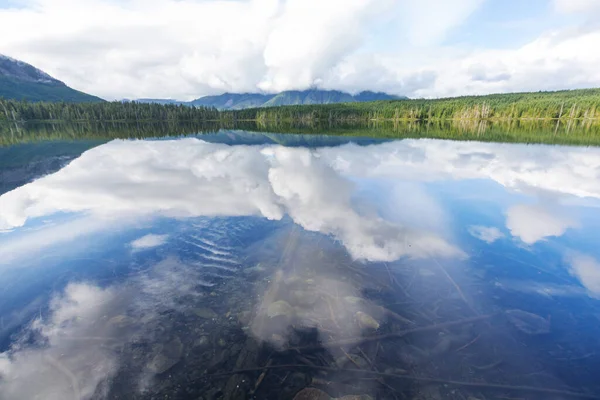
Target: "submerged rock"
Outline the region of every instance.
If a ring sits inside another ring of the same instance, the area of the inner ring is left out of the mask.
[[[270,341],[275,347],[282,348],[287,342],[287,340],[281,335],[275,333],[271,335],[271,339]]]
[[[363,358],[357,355],[351,354],[353,355],[344,355],[339,357],[334,360],[338,368],[342,368],[363,369],[368,369],[369,365],[367,361]]]
[[[371,328],[376,330],[379,329],[380,325],[372,316],[361,311],[356,312],[356,317],[359,323],[362,327],[366,327]]]
[[[314,388],[305,388],[296,394],[293,400],[332,400],[332,398],[326,393],[318,389]]]
[[[546,334],[550,332],[550,322],[546,319],[538,315],[520,310],[516,309],[506,311],[507,319],[519,330],[527,334],[532,335]]]
[[[290,293],[290,297],[295,304],[302,306],[312,306],[316,303],[317,299],[316,295],[313,291],[297,290],[292,290]]]
[[[292,275],[284,280],[284,283],[289,286],[293,286],[302,284],[303,280],[302,278],[296,275]]]
[[[161,374],[169,370],[179,362],[183,352],[183,345],[181,341],[177,336],[174,339],[164,345],[160,346],[160,350],[148,365],[148,368],[153,372],[157,374]]]
[[[244,375],[237,374],[230,377],[225,387],[223,396],[223,400],[245,400],[249,398],[247,394],[251,389],[250,379]]]
[[[325,392],[321,390],[314,388],[305,388],[296,394],[293,400],[372,400],[372,397],[368,395],[348,395],[338,398],[334,398],[330,396]]]
[[[280,316],[285,316],[290,317],[294,312],[293,307],[286,301],[281,300],[272,303],[268,306],[267,313],[268,317],[273,318]]]
[[[344,296],[344,301],[348,303],[349,304],[356,305],[362,303],[362,298],[351,296],[346,296],[345,298]]]
[[[199,348],[203,348],[209,345],[209,340],[208,336],[202,336],[200,337],[194,341],[194,347]]]
[[[203,308],[195,308],[193,309],[193,313],[197,316],[204,319],[212,319],[217,317],[218,316],[212,309],[205,307],[201,307]]]

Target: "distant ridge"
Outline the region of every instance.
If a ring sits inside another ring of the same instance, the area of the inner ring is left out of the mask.
[[[37,68],[31,65],[4,55],[0,54],[0,98],[33,101],[47,101],[54,102],[58,101],[73,102],[98,102],[105,101],[100,98],[78,91],[69,87],[64,83],[54,78]]]
[[[183,102],[167,99],[139,99],[134,101],[144,103],[171,104],[181,104],[191,106],[199,106],[214,107],[220,110],[236,110],[250,108],[292,105],[327,104],[361,102],[383,100],[393,100],[408,99],[404,96],[396,96],[380,92],[364,91],[354,96],[345,92],[333,90],[325,90],[311,89],[300,91],[286,91],[275,94],[243,93],[225,93],[221,95],[207,96],[188,102]]]

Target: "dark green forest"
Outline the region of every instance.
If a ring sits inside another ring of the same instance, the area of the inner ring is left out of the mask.
[[[463,97],[434,100],[400,100],[321,105],[287,106],[226,111],[219,111],[213,107],[194,107],[172,104],[150,104],[130,102],[76,103],[58,103],[0,100],[0,146],[39,140],[136,138],[189,135],[216,131],[220,129],[288,133],[303,133],[391,138],[432,138],[508,142],[600,145],[600,89],[555,92],[524,93]]]
[[[480,96],[472,96],[427,100],[398,100],[356,103],[258,108],[223,112],[222,118],[233,120],[316,120],[329,121],[408,120],[500,120],[523,119],[576,119],[595,120],[600,119],[600,88],[568,91],[503,94]]]
[[[72,103],[25,102],[9,100],[0,100],[0,120],[19,121],[137,121],[145,120],[162,121],[316,121],[354,121],[399,120],[415,121],[434,120],[494,120],[539,119],[583,120],[600,121],[600,88],[568,91],[502,94],[423,100],[392,100],[361,103],[349,103],[314,105],[284,106],[222,111],[212,107],[195,107],[171,104],[150,104],[130,102]]]
[[[71,103],[63,102],[29,102],[0,99],[0,120],[15,121],[104,121],[194,121],[220,120],[220,114],[215,107],[190,107],[182,105],[163,104],[150,104],[130,102]]]

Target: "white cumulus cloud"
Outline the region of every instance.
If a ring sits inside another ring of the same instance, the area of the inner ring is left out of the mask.
[[[540,205],[518,205],[510,208],[507,212],[507,227],[513,236],[519,237],[522,241],[528,244],[533,244],[545,238],[553,236],[557,237],[563,235],[567,229],[577,227],[578,223],[571,218],[561,215],[556,211]]]
[[[600,2],[597,0],[554,0],[554,5],[556,9],[560,12],[572,13],[581,12],[587,12],[600,9]]]
[[[471,235],[480,240],[484,241],[488,243],[492,243],[499,239],[503,238],[505,236],[499,229],[495,227],[477,226],[470,226],[468,231]]]
[[[0,52],[31,63],[78,89],[110,99],[150,97],[188,99],[227,91],[246,92],[304,89],[314,85],[324,88],[354,91],[373,89],[416,97],[431,97],[511,91],[554,89],[600,86],[599,53],[591,50],[600,47],[600,27],[593,23],[554,26],[527,40],[514,40],[503,46],[484,46],[448,40],[458,28],[466,28],[487,0],[326,0],[151,0],[102,1],[98,0],[26,0],[18,7],[0,8]],[[596,0],[554,0],[555,18],[571,12],[593,22],[600,16],[600,8]],[[543,21],[549,11],[540,6],[535,17]]]
[[[600,262],[593,257],[579,252],[571,252],[566,255],[565,259],[568,264],[570,264],[571,270],[571,274],[576,277],[587,290],[596,297],[600,297]]]
[[[114,220],[114,215],[127,215],[132,218],[158,214],[174,217],[217,216],[262,216],[269,219],[280,219],[286,214],[305,229],[335,236],[344,244],[352,256],[359,259],[389,261],[405,256],[418,257],[441,256],[449,257],[464,256],[463,252],[429,230],[412,228],[391,222],[375,214],[363,215],[352,201],[356,189],[350,181],[322,159],[319,153],[307,149],[276,146],[232,146],[208,143],[194,138],[174,141],[115,141],[88,151],[61,170],[3,195],[0,200],[0,227],[11,228],[22,226],[31,218],[46,216],[60,211],[89,214],[96,218]],[[136,245],[154,245],[165,239],[150,236],[142,239]]]
[[[157,247],[163,245],[167,240],[169,235],[163,235],[149,234],[132,241],[130,244],[131,247],[136,250]]]
[[[126,303],[124,295],[113,288],[102,289],[92,285],[81,283],[75,283],[67,286],[63,294],[55,296],[50,305],[51,314],[48,319],[34,321],[30,329],[39,335],[41,346],[33,346],[16,342],[8,352],[0,353],[0,392],[5,399],[27,399],[42,398],[50,400],[75,399],[90,399],[97,391],[98,386],[117,372],[118,364],[117,354],[110,346],[123,344],[127,335],[117,326],[108,322],[110,318],[125,309]]]

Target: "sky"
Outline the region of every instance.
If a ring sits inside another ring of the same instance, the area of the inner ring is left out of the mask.
[[[227,92],[275,92],[313,87],[348,91],[375,90],[417,98],[431,98],[473,94],[600,87],[600,0],[0,0],[0,53],[32,64],[72,87],[110,100],[128,98],[169,98],[185,100]]]

